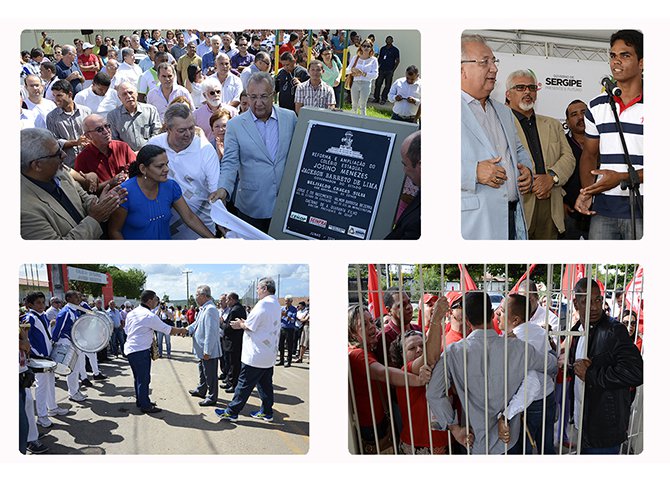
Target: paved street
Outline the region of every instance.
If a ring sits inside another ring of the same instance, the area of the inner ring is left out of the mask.
[[[198,374],[196,359],[191,353],[191,338],[172,337],[172,359],[163,358],[152,362],[151,399],[164,411],[150,415],[143,415],[135,405],[132,373],[125,358],[112,358],[109,363],[101,364],[101,371],[110,377],[103,381],[93,381],[94,386],[82,390],[89,398],[81,404],[68,400],[64,377],[57,376],[56,397],[60,407],[71,407],[71,412],[65,417],[51,417],[54,424],[50,429],[38,427],[43,436],[40,440],[50,448],[48,454],[301,454],[307,453],[309,446],[309,363],[295,364],[291,368],[275,367],[274,375],[275,399],[273,424],[250,418],[249,413],[259,408],[260,402],[255,390],[236,423],[220,421],[214,412],[214,407],[202,407],[198,405],[199,398],[191,397],[187,391],[197,386]],[[220,389],[217,408],[224,408],[233,396]]]

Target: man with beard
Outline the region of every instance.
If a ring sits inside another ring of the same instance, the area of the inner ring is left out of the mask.
[[[201,86],[204,103],[196,109],[193,115],[197,126],[201,128],[209,141],[215,140],[210,123],[211,116],[216,112],[223,109],[229,112],[231,118],[237,114],[237,110],[229,105],[222,103],[222,86],[215,76],[207,77],[202,83]]]
[[[575,159],[564,135],[561,123],[552,118],[535,114],[534,108],[537,98],[538,82],[533,72],[529,70],[518,70],[508,75],[506,96],[509,106],[513,111],[518,135],[533,161],[533,184],[530,192],[524,194],[523,200],[529,239],[549,240],[558,238],[558,234],[564,231],[564,213],[562,204],[563,192],[562,187],[574,171]]]

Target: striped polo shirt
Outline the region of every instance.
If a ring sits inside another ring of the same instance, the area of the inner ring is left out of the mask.
[[[591,100],[585,115],[585,133],[588,138],[594,138],[599,140],[600,163],[598,169],[626,172],[627,168],[623,152],[623,148],[612,110],[609,104],[608,95],[604,93]],[[637,171],[643,167],[643,98],[641,94],[625,106],[619,97],[615,97],[617,111],[623,131],[631,162]],[[592,209],[600,215],[613,218],[629,218],[630,214],[629,197],[629,190],[622,190],[618,185],[612,189],[596,195],[594,201]],[[639,193],[643,194],[643,188],[641,184]]]

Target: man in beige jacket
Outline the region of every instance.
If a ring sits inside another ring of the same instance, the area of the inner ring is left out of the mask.
[[[533,184],[530,192],[523,195],[525,217],[528,228],[528,239],[558,239],[558,234],[565,231],[562,199],[564,192],[562,187],[570,177],[575,167],[575,159],[565,137],[561,124],[555,119],[535,114],[534,108],[537,97],[538,81],[531,70],[517,70],[507,77],[506,96],[509,106],[513,111],[519,138],[533,160]]]

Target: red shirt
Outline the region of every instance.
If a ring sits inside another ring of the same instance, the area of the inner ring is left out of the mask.
[[[377,335],[377,344],[375,352],[376,358],[379,359],[380,363],[384,363],[384,350],[381,335],[385,335],[386,349],[386,354],[388,359],[390,344],[401,335],[400,327],[395,324],[391,318],[384,326],[383,330],[379,331]],[[404,331],[412,330],[421,331],[421,327],[418,325],[413,323],[409,323],[404,327]]]
[[[292,43],[288,42],[280,46],[279,50],[279,54],[280,58],[281,56],[284,52],[288,52],[292,54],[295,58],[296,50],[296,49]]]
[[[370,395],[373,400],[375,419],[374,425],[378,425],[383,420],[384,414],[383,402],[379,388],[379,383],[375,381],[371,381],[372,392],[368,390],[366,368],[366,364],[371,365],[378,362],[373,354],[369,351],[366,359],[363,348],[355,347],[349,345],[348,350],[349,364],[350,364],[355,401],[360,427],[373,427],[372,412],[370,408]]]
[[[412,415],[411,422],[411,428],[415,447],[430,447],[430,436],[425,386],[419,387],[409,387],[409,409]],[[403,385],[402,387],[396,387],[397,398],[402,418],[402,423],[403,427],[400,436],[401,440],[407,445],[411,445],[410,426],[406,389]],[[433,447],[444,447],[448,445],[449,431],[442,431],[432,430],[433,443]],[[409,362],[402,370],[411,371],[412,362]]]
[[[100,150],[92,144],[87,145],[76,157],[74,166],[75,170],[85,173],[95,172],[98,177],[101,182],[108,181],[122,171],[127,171],[128,166],[135,161],[136,155],[125,141],[111,140],[110,145],[110,153],[109,157],[105,156]]]
[[[80,67],[83,66],[87,67],[99,63],[96,55],[92,54],[88,55],[82,54],[77,57],[77,61]],[[82,74],[86,80],[92,80],[95,76],[97,72],[95,71],[84,71],[82,68]]]

